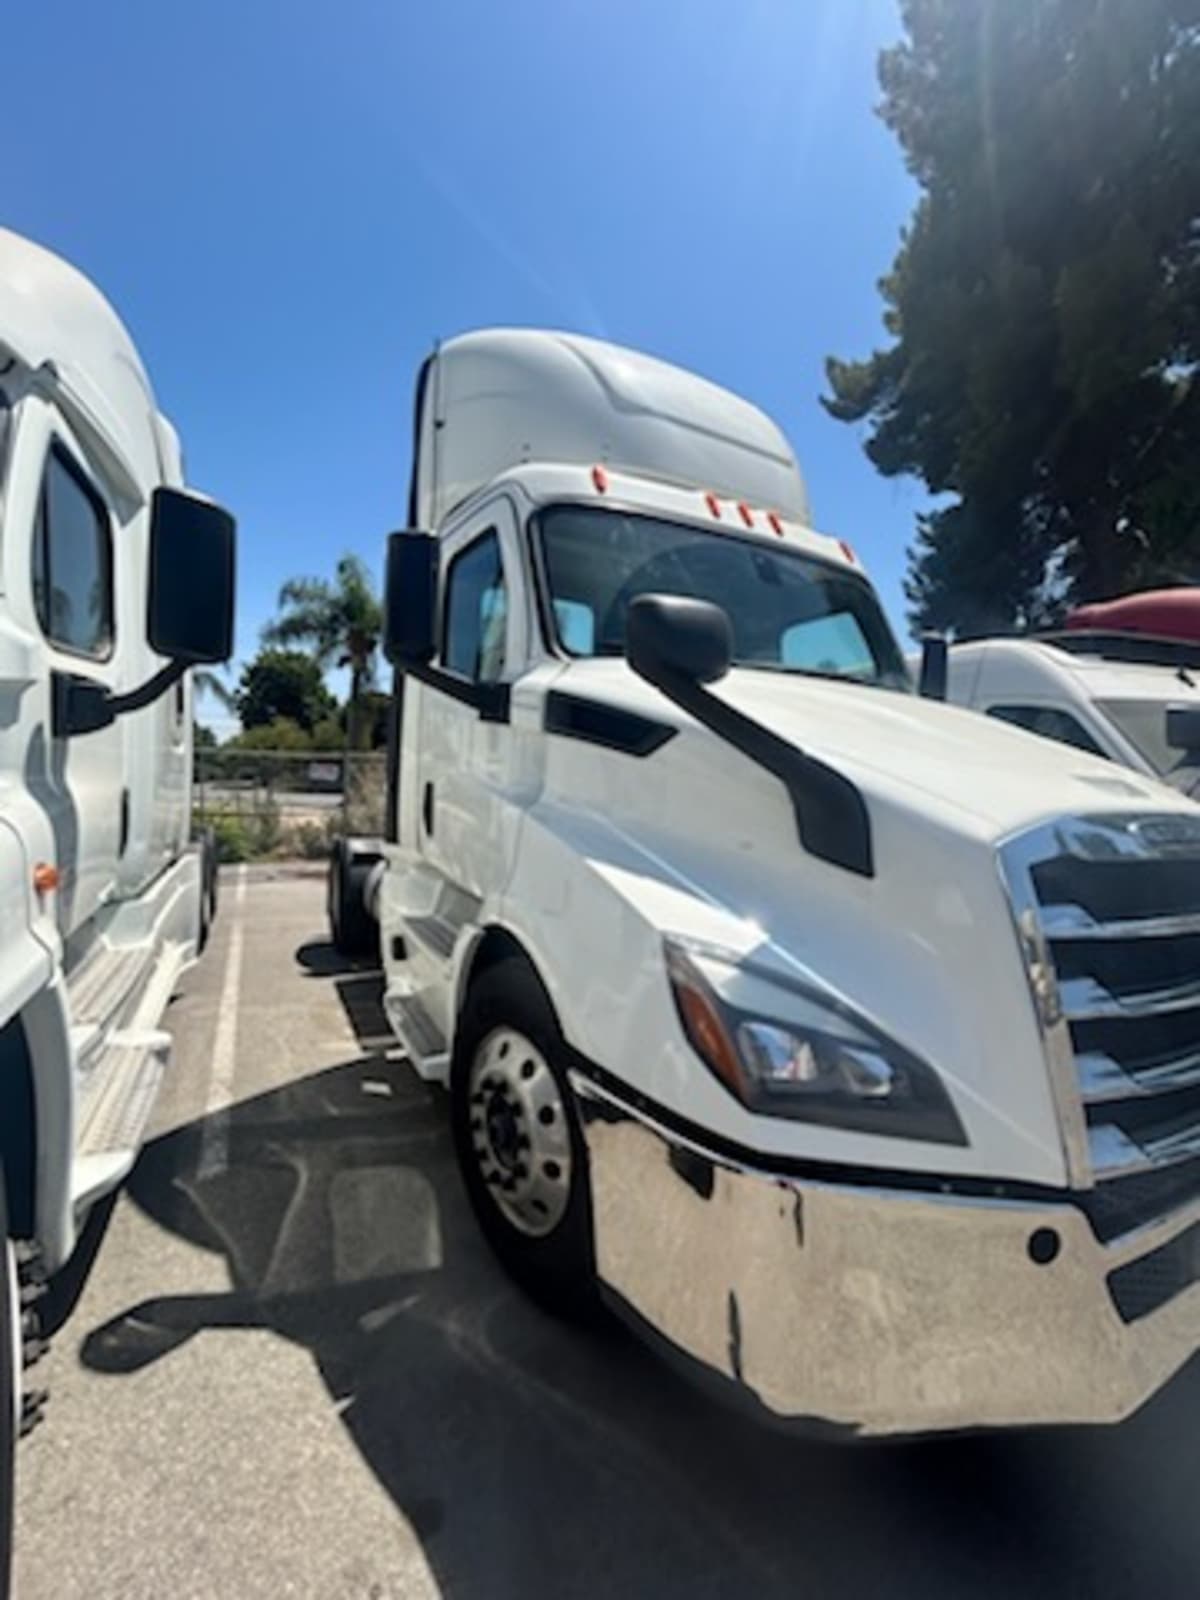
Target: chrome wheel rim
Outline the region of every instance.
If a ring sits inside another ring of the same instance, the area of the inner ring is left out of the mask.
[[[564,1102],[557,1082],[541,1051],[525,1036],[509,1026],[492,1030],[478,1045],[469,1070],[468,1092],[471,1145],[479,1173],[500,1213],[516,1229],[529,1237],[542,1237],[555,1230],[567,1210],[571,1181],[571,1148]]]

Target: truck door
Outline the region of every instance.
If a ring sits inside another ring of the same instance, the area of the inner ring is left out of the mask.
[[[517,739],[509,718],[510,689],[527,663],[529,621],[516,515],[506,497],[444,536],[440,572],[441,641],[438,658],[419,672],[411,713],[406,701],[400,833],[408,871],[386,877],[384,894],[394,896],[391,913],[406,928],[404,985],[444,1036],[450,1030],[452,995],[448,980],[458,937],[479,918],[485,901],[508,881],[522,813],[516,801]]]
[[[441,642],[439,659],[424,685],[421,698],[419,839],[422,856],[457,887],[482,900],[507,878],[515,819],[507,800],[514,756],[509,710],[510,685],[523,669],[527,651],[527,619],[515,514],[505,498],[445,539],[440,585]]]
[[[123,730],[119,724],[66,738],[54,728],[52,683],[55,673],[91,679],[119,693],[116,600],[116,517],[96,476],[60,426],[48,427],[42,447],[29,565],[34,623],[44,639],[50,674],[43,721],[30,749],[27,775],[30,788],[49,816],[60,877],[58,907],[60,931],[65,939],[78,930],[112,892],[127,824],[122,772]]]

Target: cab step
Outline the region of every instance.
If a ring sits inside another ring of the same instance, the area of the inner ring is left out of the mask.
[[[406,919],[405,926],[407,933],[418,941],[429,953],[442,962],[448,961],[453,954],[461,925],[456,925],[440,915],[431,914],[426,916],[413,916]]]
[[[139,1148],[169,1056],[170,1036],[160,1030],[137,1034],[118,1031],[112,1034],[88,1079],[81,1105],[78,1149],[80,1158],[129,1154],[130,1160]]]
[[[449,1067],[447,1039],[418,996],[392,990],[385,994],[384,1003],[389,1022],[404,1045],[419,1075],[427,1081],[445,1082]]]
[[[119,1013],[143,978],[148,975],[150,951],[146,945],[111,946],[102,941],[71,974],[67,986],[72,1022],[79,1027],[94,1026]]]

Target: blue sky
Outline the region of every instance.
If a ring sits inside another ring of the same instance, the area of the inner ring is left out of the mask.
[[[864,354],[883,337],[876,280],[890,263],[914,195],[893,140],[874,115],[876,52],[899,33],[895,0],[392,0],[205,1],[195,5],[43,3],[12,7],[4,28],[8,61],[2,221],[63,253],[101,284],[134,333],[165,409],[182,432],[191,482],[227,502],[240,519],[239,656],[250,655],[286,575],[328,572],[343,549],[358,550],[379,570],[385,531],[404,521],[413,372],[434,338],[490,322],[565,326],[643,348],[739,390],[774,414],[797,446],[820,527],[849,538],[867,561],[897,626],[904,624],[900,580],[921,487],[877,477],[854,430],[829,420],[818,405],[825,353]]]

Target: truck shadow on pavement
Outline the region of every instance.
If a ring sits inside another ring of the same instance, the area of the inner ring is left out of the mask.
[[[1193,1503],[1200,1408],[1195,1367],[1128,1426],[1109,1432],[1074,1431],[885,1447],[838,1447],[766,1430],[707,1401],[614,1324],[580,1331],[549,1319],[510,1287],[479,1239],[455,1170],[442,1096],[423,1087],[403,1062],[369,1053],[232,1108],[225,1170],[198,1176],[203,1121],[175,1130],[148,1147],[128,1187],[133,1201],[164,1227],[225,1257],[232,1290],[143,1301],[86,1335],[85,1365],[116,1377],[162,1359],[201,1330],[267,1328],[311,1351],[344,1427],[416,1535],[446,1596],[523,1596],[872,1594],[1193,1595],[1200,1553]],[[308,945],[299,958],[309,971],[334,983],[361,1041],[384,1036],[376,976],[347,968]]]

